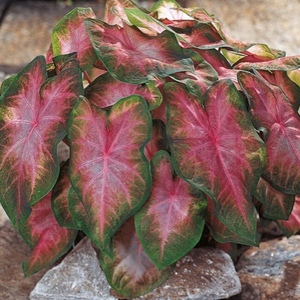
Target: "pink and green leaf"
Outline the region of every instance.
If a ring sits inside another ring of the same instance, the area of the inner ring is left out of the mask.
[[[77,57],[81,69],[85,70],[93,64],[97,59],[97,57],[85,28],[84,21],[87,18],[95,18],[95,14],[91,8],[75,8],[62,18],[58,24],[53,28],[52,35],[52,46],[53,56],[55,56],[77,52]]]
[[[137,297],[145,294],[151,291],[158,286],[168,278],[172,271],[172,267],[167,267],[162,270],[159,270],[146,254],[135,230],[133,217],[125,222],[125,223],[114,236],[113,243],[113,258],[110,257],[101,252],[100,255],[100,263],[108,281],[113,290],[123,297]]]
[[[55,183],[59,172],[59,164],[57,156],[57,145],[66,135],[67,122],[71,111],[79,96],[83,91],[81,81],[81,71],[76,68],[69,68],[63,71],[57,76],[47,79],[45,57],[37,57],[22,70],[15,78],[9,87],[1,97],[0,104],[0,179],[2,185],[0,195],[3,206],[15,227],[19,228],[28,215],[28,203],[33,204],[45,196],[51,190]],[[22,218],[23,211],[25,214]]]
[[[185,58],[182,50],[178,44],[174,35],[170,32],[166,31],[159,35],[154,37],[147,36],[141,32],[135,27],[124,24],[123,28],[109,25],[99,20],[88,19],[85,22],[87,29],[89,35],[95,50],[98,56],[102,61],[107,69],[113,76],[121,81],[136,84],[148,82],[151,76],[165,77],[176,72],[186,71],[193,72],[193,65],[190,58]]]
[[[164,151],[160,151],[153,157],[152,162],[153,182],[150,196],[146,203],[142,208],[135,216],[135,222],[138,235],[143,247],[148,255],[158,268],[162,269],[167,266],[172,264],[178,260],[193,248],[199,241],[201,237],[205,221],[204,214],[206,207],[206,201],[203,193],[176,175],[172,167],[171,158],[168,153]]]
[[[160,105],[162,101],[162,96],[159,90],[151,83],[147,83],[143,85],[140,85],[122,82],[114,78],[108,72],[96,78],[85,90],[85,96],[90,102],[98,107],[103,108],[109,107],[113,105],[121,99],[136,94],[140,95],[147,101],[150,110],[154,109]]]
[[[295,196],[293,195],[283,193],[273,188],[267,181],[260,177],[256,190],[255,195],[258,200],[263,204],[263,217],[269,219],[278,220],[276,219],[283,220],[287,220],[293,208]]]
[[[295,234],[300,231],[300,196],[298,195],[296,195],[293,209],[290,215],[288,220],[277,220],[276,223],[277,223],[279,227],[287,237],[289,237]]]
[[[109,113],[91,104],[84,98],[74,109],[71,115],[69,126],[69,134],[71,154],[70,163],[70,177],[72,185],[80,197],[89,219],[91,238],[99,248],[104,249],[109,243],[114,234],[127,218],[132,215],[143,205],[149,194],[151,179],[149,163],[144,155],[144,147],[150,139],[151,133],[151,121],[146,102],[140,96],[134,95],[117,102]]]
[[[32,212],[25,225],[20,231],[21,234],[26,241],[30,244],[33,249],[31,254],[27,260],[23,262],[22,266],[25,276],[29,276],[52,264],[70,249],[74,241],[78,231],[61,227],[57,222],[52,212],[51,205],[51,191],[41,200],[32,206]]]
[[[248,98],[250,103],[250,109],[253,122],[259,128],[264,128],[266,133],[264,138],[266,143],[266,166],[263,173],[263,177],[277,189],[285,193],[294,194],[300,193],[300,118],[291,103],[281,89],[270,84],[262,78],[247,72],[241,72],[237,75],[241,86]]]
[[[181,85],[174,83],[165,84],[165,94],[167,102],[167,131],[176,172],[184,179],[210,196],[214,201],[216,217],[232,231],[243,238],[247,238],[256,244],[256,212],[252,201],[252,195],[263,168],[265,157],[265,148],[264,144],[257,134],[247,113],[244,101],[240,96],[233,83],[229,80],[223,80],[215,83],[208,91],[204,102],[205,110],[199,100],[192,95]]]

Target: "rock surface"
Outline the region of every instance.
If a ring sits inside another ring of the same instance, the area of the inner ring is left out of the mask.
[[[110,290],[104,274],[99,267],[99,262],[97,258],[96,253],[92,247],[89,239],[83,239],[67,257],[62,262],[62,263],[48,271],[42,279],[38,283],[30,295],[30,300],[84,300],[110,300],[117,299],[110,295]]]
[[[232,261],[229,255],[218,249],[204,247],[202,248],[194,249],[187,255],[177,262],[175,270],[168,280],[152,292],[140,298],[150,300],[199,299],[199,300],[210,299],[223,299],[228,298],[241,292],[241,285]]]
[[[152,292],[142,297],[136,299],[158,300],[195,299],[223,299],[239,293],[241,290],[241,285],[233,264],[229,255],[220,250],[209,248],[193,249],[191,252],[177,263],[175,271],[167,281]],[[88,239],[83,239],[76,247],[63,261],[61,264],[48,271],[32,292],[30,296],[30,300],[54,300],[58,299],[63,300],[77,299],[84,300],[110,300],[117,299],[110,295],[110,289],[104,275],[99,266],[96,254]]]
[[[273,300],[300,299],[300,236],[296,235],[288,239],[284,237],[280,240],[272,240],[261,243],[259,248],[253,247],[249,248],[241,257],[237,265],[237,269],[243,288],[243,292],[239,299],[246,300]]]

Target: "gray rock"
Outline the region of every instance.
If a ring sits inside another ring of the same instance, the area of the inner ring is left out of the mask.
[[[63,260],[61,264],[48,271],[38,283],[30,295],[30,300],[107,300],[113,300],[117,299],[110,295],[110,288],[103,273],[100,268],[98,259],[89,239],[86,238],[81,241],[69,255]]]
[[[174,272],[165,283],[150,293],[140,298],[141,299],[154,300],[178,300],[197,299],[201,300],[222,299],[228,298],[241,292],[241,284],[230,256],[221,250],[210,248],[203,248],[193,249],[190,253],[177,262],[175,271]]]
[[[270,300],[274,299],[278,300],[293,299],[300,299],[300,236],[296,235],[288,239],[284,237],[280,241],[279,239],[262,242],[259,248],[251,247],[242,255],[237,265],[237,270],[242,284],[243,290],[240,299]]]
[[[156,300],[161,299],[165,300],[170,299],[174,300],[179,299],[223,299],[239,293],[241,290],[241,285],[238,277],[230,257],[221,250],[209,248],[202,248],[198,249],[194,249],[186,256],[176,263],[176,267],[174,272],[166,282],[152,292],[136,299],[151,299]],[[116,299],[110,293],[110,288],[103,273],[100,268],[96,254],[88,239],[84,239],[76,247],[63,261],[61,264],[48,271],[37,285],[30,295],[30,300],[52,300],[56,299],[65,300],[111,300]]]

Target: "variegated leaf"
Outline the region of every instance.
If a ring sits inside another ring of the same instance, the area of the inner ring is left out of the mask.
[[[175,83],[169,83],[165,85],[165,94],[168,108],[167,113],[167,127],[172,155],[174,159],[176,172],[183,178],[206,193],[213,199],[215,207],[215,214],[232,232],[256,243],[256,212],[251,200],[252,195],[263,168],[265,156],[265,147],[252,125],[243,100],[230,80],[217,81],[208,91],[204,102],[205,110],[199,100],[187,92],[185,88]]]
[[[100,249],[104,249],[109,243],[113,235],[128,217],[136,212],[143,204],[147,198],[149,193],[151,182],[149,163],[144,155],[144,145],[149,141],[151,132],[151,121],[146,102],[140,97],[135,95],[117,102],[112,108],[110,113],[94,106],[84,99],[77,104],[72,113],[69,125],[69,135],[71,152],[70,163],[70,176],[71,182],[81,200],[88,215],[90,236]]]

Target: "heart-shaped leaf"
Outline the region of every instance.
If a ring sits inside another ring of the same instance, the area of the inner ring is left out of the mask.
[[[51,198],[52,194],[51,192],[45,196],[45,197],[35,204],[33,205],[31,214],[26,224],[20,231],[21,234],[26,241],[30,243],[33,249],[30,256],[22,265],[25,276],[29,276],[52,264],[70,249],[74,241],[78,231],[60,227],[52,213],[51,204]]]
[[[185,58],[182,50],[178,44],[174,35],[170,32],[166,31],[159,35],[154,37],[150,37],[142,33],[135,27],[124,24],[123,28],[109,25],[99,20],[88,19],[85,22],[89,35],[99,59],[101,59],[108,71],[115,77],[121,81],[137,84],[147,82],[151,76],[165,77],[173,73],[184,71],[188,71],[193,72],[193,65],[191,59]]]
[[[97,59],[96,55],[85,28],[83,21],[87,18],[95,18],[95,14],[91,8],[75,8],[63,17],[57,25],[53,28],[52,35],[52,48],[53,56],[57,56],[63,54],[69,54],[77,51],[77,59],[79,60],[80,68],[84,70],[91,66]]]
[[[144,250],[142,245],[139,240],[135,230],[133,218],[129,218],[115,235],[113,241],[113,259],[103,253],[100,253],[100,260],[101,266],[111,287],[119,294],[126,297],[136,297],[148,293],[168,278],[172,271],[172,267],[168,267],[162,270],[158,270],[154,264],[147,255]]]
[[[193,187],[174,173],[169,154],[164,151],[160,151],[152,158],[153,174],[153,182],[150,196],[146,203],[142,208],[135,216],[136,229],[140,240],[147,254],[159,269],[163,268],[174,263],[194,247],[200,240],[205,221],[204,214],[206,207],[206,203],[204,195],[201,191]]]
[[[175,83],[166,83],[165,88],[165,94],[167,102],[167,127],[172,155],[174,159],[176,172],[184,179],[205,192],[214,200],[216,217],[227,226],[229,230],[240,236],[256,243],[256,212],[251,200],[253,191],[261,174],[265,156],[265,147],[252,125],[243,100],[240,96],[233,83],[229,80],[217,81],[208,91],[204,102],[205,110],[197,98],[187,92],[183,86]]]
[[[241,86],[248,98],[250,103],[250,108],[252,119],[257,128],[264,128],[266,134],[264,137],[266,144],[266,166],[263,173],[263,177],[277,189],[285,193],[294,194],[300,193],[300,118],[298,114],[294,109],[292,105],[280,88],[272,85],[262,78],[248,72],[239,72],[238,79]]]
[[[79,102],[71,114],[69,126],[69,134],[71,154],[70,161],[70,177],[72,185],[80,197],[90,221],[89,235],[99,248],[104,249],[109,243],[113,235],[128,217],[133,214],[143,205],[149,194],[151,179],[149,163],[144,155],[144,145],[149,141],[151,133],[151,121],[146,102],[140,96],[134,95],[118,102],[113,106],[109,114],[104,110],[92,105],[85,99]]]
[[[15,227],[19,228],[28,214],[28,203],[33,204],[46,195],[51,190],[55,183],[59,172],[59,165],[57,155],[57,146],[66,134],[67,121],[70,113],[79,96],[83,91],[81,80],[81,71],[77,68],[68,68],[62,71],[55,77],[47,79],[45,57],[37,57],[20,72],[0,99],[0,179],[1,183],[0,198],[3,206]]]

